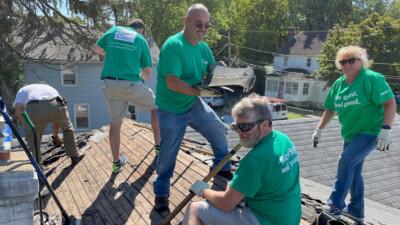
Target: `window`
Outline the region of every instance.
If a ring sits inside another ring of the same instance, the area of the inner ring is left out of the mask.
[[[75,128],[78,129],[89,129],[89,121],[88,114],[89,116],[88,109],[88,104],[75,104],[74,106],[75,124]]]
[[[308,95],[309,91],[309,84],[308,83],[304,83],[303,88],[303,95]]]
[[[75,65],[65,64],[67,65],[62,65],[62,80],[62,86],[65,87],[77,87],[77,80],[76,71],[76,67]]]
[[[298,93],[298,83],[293,83],[292,86],[292,90],[291,94],[297,95]]]
[[[285,93],[290,94],[291,93],[291,89],[292,83],[290,82],[286,82]]]
[[[290,94],[297,95],[298,93],[298,83],[286,82],[285,93]]]
[[[288,57],[286,57],[288,56],[284,57],[284,66],[287,66],[288,61]]]
[[[311,57],[308,57],[307,60],[307,67],[310,67],[311,65],[312,60]]]
[[[267,83],[267,91],[272,92],[276,92],[278,91],[278,87],[279,83],[278,81],[270,80],[268,80]]]

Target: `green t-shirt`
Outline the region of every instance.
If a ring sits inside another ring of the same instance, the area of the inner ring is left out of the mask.
[[[333,111],[337,111],[340,124],[342,125],[341,134],[345,141],[350,141],[357,135],[361,133],[373,135],[377,136],[380,132],[383,120],[384,108],[381,104],[394,96],[384,77],[379,73],[366,69],[362,69],[354,81],[349,86],[345,81],[346,76],[344,75],[336,80],[332,86],[328,95],[324,103],[324,107]]]
[[[141,80],[140,73],[140,69],[152,66],[152,62],[148,44],[146,40],[132,28],[117,26],[108,30],[97,42],[98,46],[104,49],[106,52],[105,60],[101,76],[101,80],[108,76],[132,81],[136,82]]]
[[[230,184],[231,187],[245,195],[245,200],[261,224],[298,225],[301,219],[301,196],[299,176],[299,163],[296,150],[290,139],[284,134],[278,131],[274,131],[265,137],[241,160],[232,180]]]
[[[181,80],[192,86],[201,83],[203,77],[206,73],[209,65],[213,64],[215,62],[209,47],[205,42],[201,41],[195,46],[189,43],[181,32],[167,39],[160,51],[159,60],[157,69],[158,75],[157,75],[156,98],[156,105],[161,109],[169,112],[178,114],[187,111],[192,105],[198,97],[196,96],[185,95],[171,90],[167,87],[166,79],[166,75],[171,75],[176,76]]]

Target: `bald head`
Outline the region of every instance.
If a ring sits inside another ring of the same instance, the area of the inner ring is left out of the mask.
[[[189,18],[191,18],[191,15],[194,13],[199,12],[203,11],[201,12],[206,12],[208,15],[208,10],[204,5],[197,3],[189,7],[189,9],[188,9],[186,17]]]

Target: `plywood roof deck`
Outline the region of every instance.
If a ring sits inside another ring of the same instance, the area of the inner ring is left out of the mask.
[[[133,120],[124,120],[121,130],[121,143],[120,154],[127,157],[127,163],[119,174],[113,174],[111,164],[112,160],[108,136],[98,142],[90,141],[86,142],[88,147],[84,147],[86,156],[77,166],[71,166],[68,158],[64,157],[49,165],[47,170],[48,180],[55,192],[61,203],[69,215],[74,217],[83,224],[160,224],[169,213],[168,211],[160,213],[153,209],[154,205],[154,196],[152,182],[156,176],[155,167],[156,161],[153,146],[153,137],[151,131],[134,125]],[[184,152],[179,151],[173,178],[171,180],[170,210],[172,211],[189,193],[188,189],[195,180],[204,178],[209,172],[208,166]],[[60,211],[50,196],[44,197],[45,209],[50,215],[60,215]],[[219,189],[226,187],[226,181],[222,178],[216,178],[212,188]],[[170,224],[178,224],[183,220],[183,209]],[[102,131],[108,133],[107,127]],[[192,200],[201,200],[196,197]]]

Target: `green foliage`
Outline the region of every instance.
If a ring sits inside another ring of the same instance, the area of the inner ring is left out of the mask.
[[[295,23],[291,25],[298,27],[302,30],[327,30],[332,28],[334,24],[338,24],[345,25],[348,17],[352,12],[352,1],[344,0],[331,0],[328,2],[325,0],[288,0],[289,4],[289,12],[291,20]]]
[[[400,71],[400,21],[394,19],[388,16],[380,16],[375,13],[369,17],[358,25],[351,23],[347,29],[342,29],[338,26],[335,26],[334,29],[329,31],[329,35],[326,43],[323,45],[322,54],[317,60],[320,64],[321,71],[317,74],[321,76],[323,80],[327,81],[327,86],[331,86],[333,83],[341,74],[335,67],[334,61],[339,48],[349,45],[358,45],[366,49],[372,64],[371,69],[384,74],[392,88],[399,88],[398,78]]]
[[[389,7],[387,14],[389,16],[395,19],[400,19],[400,0],[393,0],[390,6]]]
[[[16,23],[14,19],[4,16],[4,14],[0,14],[0,66],[0,95],[4,100],[8,109],[10,109],[12,98],[11,100],[11,96],[18,91],[20,84],[24,76],[24,69],[22,63],[20,62],[19,51],[15,48],[12,34],[11,34],[13,27]],[[2,9],[5,4],[1,0],[0,5]]]

